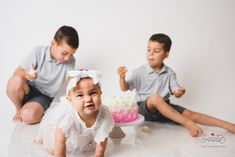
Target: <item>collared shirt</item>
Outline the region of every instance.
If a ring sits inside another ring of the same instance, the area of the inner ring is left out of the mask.
[[[69,60],[64,63],[60,63],[59,61],[54,60],[51,56],[50,46],[38,46],[33,49],[21,64],[20,66],[25,70],[29,70],[30,66],[33,64],[37,73],[37,77],[36,80],[32,81],[28,81],[28,83],[36,88],[41,92],[46,95],[50,97],[55,97],[55,96],[61,87],[65,82],[65,78],[66,78],[68,71],[73,69],[75,65],[75,58],[73,57]]]
[[[145,64],[140,67],[133,70],[131,75],[126,79],[128,86],[130,90],[136,90],[136,98],[137,102],[146,100],[149,96],[156,94],[158,94],[164,98],[165,99],[169,99],[170,96],[179,85],[176,79],[176,75],[174,71],[169,67],[165,65],[164,65],[159,73],[155,72],[148,64]]]

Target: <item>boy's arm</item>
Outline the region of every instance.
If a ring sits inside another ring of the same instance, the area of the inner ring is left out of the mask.
[[[119,83],[122,91],[126,91],[129,90],[128,84],[126,83],[125,78],[122,78],[120,77]]]
[[[62,131],[62,129],[58,128],[56,130],[55,144],[55,148],[54,153],[55,157],[66,157],[66,139]]]
[[[185,92],[185,89],[179,85],[179,84],[176,77],[176,73],[172,70],[170,77],[170,84],[171,94],[175,96],[177,98],[179,98],[183,96]]]
[[[97,144],[96,147],[95,153],[95,157],[104,157],[104,155],[107,143],[107,138],[102,142],[99,143],[101,144]]]
[[[21,67],[20,66],[15,70],[14,75],[17,75],[24,79],[29,80],[31,81],[36,79],[37,75],[35,74],[31,75],[30,73],[29,75],[29,71],[27,71]]]
[[[120,87],[122,91],[126,91],[129,90],[128,84],[127,83],[125,79],[125,75],[127,71],[127,70],[124,66],[120,66],[122,67],[119,67],[117,71],[120,78],[119,81]]]
[[[17,75],[21,77],[22,78],[26,79],[26,72],[27,74],[26,70],[25,70],[19,66],[16,70],[15,69],[14,75]]]

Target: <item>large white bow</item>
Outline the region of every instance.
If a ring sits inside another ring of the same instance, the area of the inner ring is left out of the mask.
[[[88,77],[92,79],[94,84],[97,84],[100,80],[102,76],[100,72],[99,71],[91,70],[71,70],[73,71],[69,71],[67,77],[72,77],[72,78],[69,82],[66,88],[66,95],[68,96],[70,90],[74,88],[75,87],[76,87],[77,82],[80,81],[81,78],[85,78]]]

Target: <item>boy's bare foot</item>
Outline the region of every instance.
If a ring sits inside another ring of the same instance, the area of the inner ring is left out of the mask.
[[[193,121],[189,120],[183,125],[189,130],[189,131],[191,135],[191,136],[196,137],[200,136],[202,133],[202,129],[196,125]]]
[[[17,110],[15,116],[13,118],[13,122],[18,123],[22,122],[21,111],[22,110]]]

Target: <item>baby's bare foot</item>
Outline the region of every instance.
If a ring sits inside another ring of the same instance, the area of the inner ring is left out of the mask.
[[[15,116],[13,117],[13,121],[14,123],[18,123],[22,122],[21,111],[22,110],[17,110]]]
[[[185,125],[184,126],[188,129],[191,135],[191,136],[196,137],[200,136],[202,133],[202,129],[196,125],[193,121],[189,120],[185,123]]]

